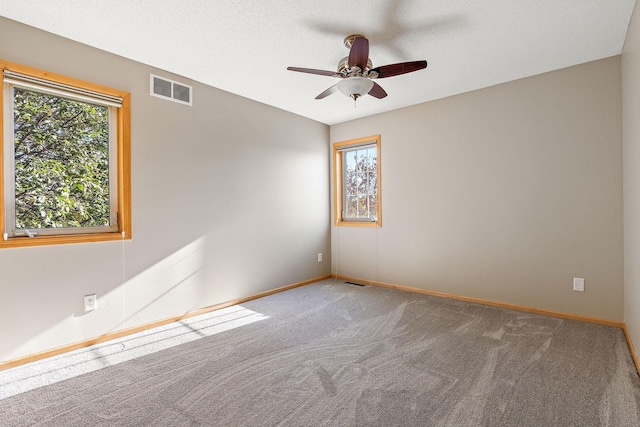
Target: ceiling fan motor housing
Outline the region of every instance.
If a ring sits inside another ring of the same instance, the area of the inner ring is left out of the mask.
[[[342,78],[353,77],[377,78],[378,72],[372,71],[373,65],[371,59],[368,59],[366,67],[363,71],[360,67],[356,66],[349,68],[348,63],[349,57],[343,57],[338,64],[337,72]]]

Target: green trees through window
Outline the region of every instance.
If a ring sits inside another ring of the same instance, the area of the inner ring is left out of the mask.
[[[87,103],[62,97],[19,88],[13,88],[14,142],[15,229],[31,229],[109,226],[111,221],[110,208],[109,164],[109,107]]]

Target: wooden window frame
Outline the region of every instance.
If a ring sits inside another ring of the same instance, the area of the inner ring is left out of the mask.
[[[334,143],[332,147],[333,166],[334,174],[334,186],[333,190],[334,198],[334,225],[339,226],[368,227],[382,227],[382,208],[381,173],[381,139],[380,134],[376,135],[349,140]],[[376,148],[377,163],[376,167],[377,171],[377,193],[378,198],[377,215],[377,221],[373,222],[343,220],[342,216],[343,206],[342,170],[343,170],[343,150],[351,146],[355,147],[368,142],[373,143],[375,142]]]
[[[116,109],[117,193],[117,200],[118,210],[117,214],[118,230],[114,232],[105,232],[81,234],[55,235],[48,235],[29,237],[12,237],[8,239],[0,238],[0,248],[24,247],[50,245],[127,240],[132,239],[131,210],[131,110],[130,106],[131,98],[130,93],[69,77],[18,64],[0,60],[0,67],[3,73],[7,70],[26,75],[117,97],[122,98],[122,106]],[[6,132],[4,120],[5,92],[3,89],[0,93],[0,228],[4,234],[5,226],[5,168],[4,156],[11,153],[4,153],[4,140]]]

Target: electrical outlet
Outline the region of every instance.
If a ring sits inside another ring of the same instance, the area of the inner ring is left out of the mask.
[[[92,295],[88,295],[84,296],[84,310],[85,312],[89,312],[95,310],[97,307],[97,299],[96,294],[90,294]]]
[[[573,290],[576,291],[584,292],[585,281],[584,278],[574,278],[573,281]]]
[[[323,260],[323,255],[322,253],[318,253],[317,258],[318,263],[322,262]]]

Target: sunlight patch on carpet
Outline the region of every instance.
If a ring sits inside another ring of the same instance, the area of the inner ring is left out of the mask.
[[[240,305],[236,305],[120,338],[6,370],[0,372],[0,400],[44,386],[59,382],[179,345],[224,332],[266,319],[268,316],[245,308]]]

